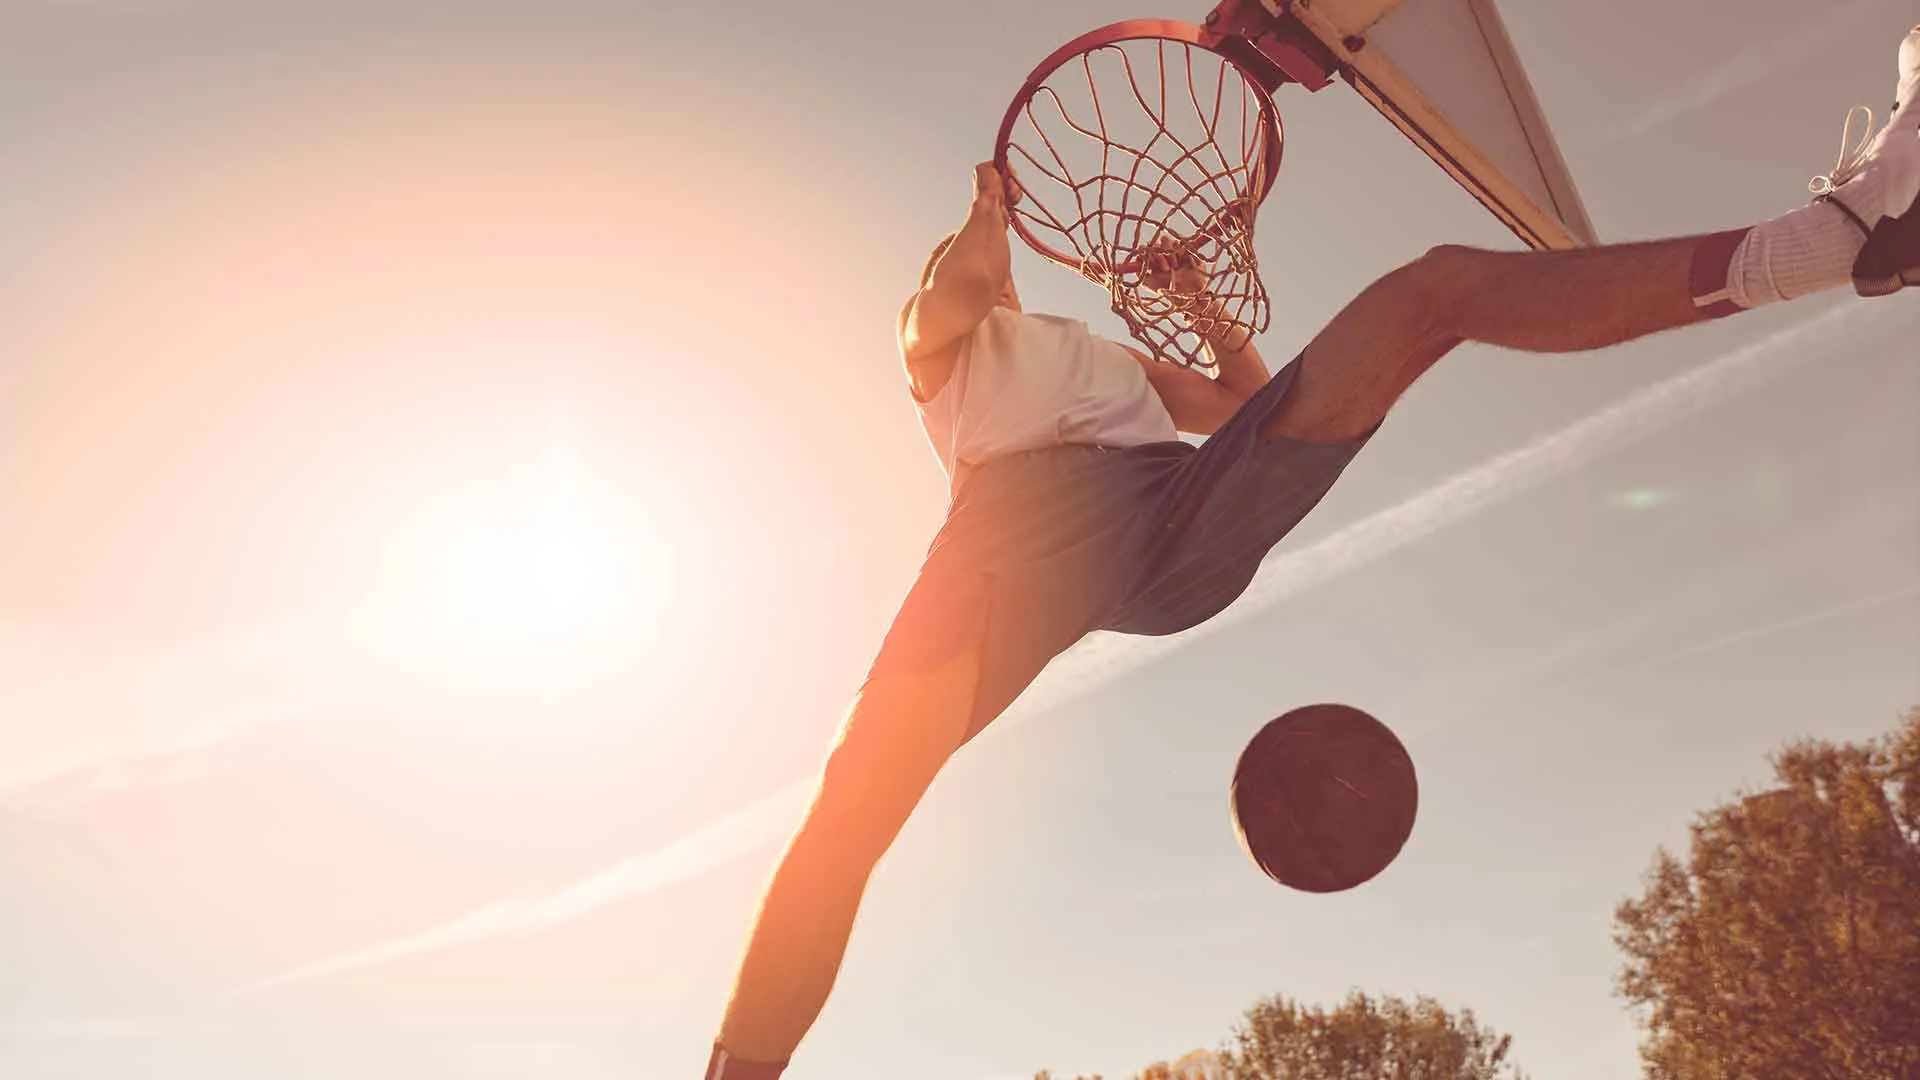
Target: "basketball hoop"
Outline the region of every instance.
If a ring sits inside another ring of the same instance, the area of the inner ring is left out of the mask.
[[[1222,49],[1221,38],[1190,24],[1165,20],[1129,20],[1095,30],[1063,46],[1035,68],[1002,120],[994,160],[1010,188],[1017,184],[1022,198],[1009,200],[1009,225],[1037,253],[1082,275],[1109,292],[1112,309],[1154,356],[1192,366],[1212,367],[1206,341],[1237,329],[1257,334],[1268,324],[1269,306],[1253,246],[1255,215],[1277,176],[1284,140],[1279,116],[1268,89]],[[1167,269],[1175,261],[1204,274],[1204,287],[1189,273],[1176,285]]]

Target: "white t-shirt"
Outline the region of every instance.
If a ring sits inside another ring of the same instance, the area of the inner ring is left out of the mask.
[[[922,424],[944,468],[957,485],[964,469],[1004,455],[1066,444],[1089,444],[1118,448],[1179,439],[1174,423],[1135,357],[1122,345],[1094,336],[1083,321],[995,307],[960,347],[959,358],[947,381],[929,401],[918,403]]]

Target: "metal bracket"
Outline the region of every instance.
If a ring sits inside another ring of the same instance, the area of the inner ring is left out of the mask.
[[[1326,87],[1343,68],[1339,61],[1318,39],[1287,14],[1296,0],[1276,0],[1281,10],[1277,15],[1258,0],[1223,0],[1206,16],[1201,30],[1207,46],[1228,55],[1257,78],[1269,92],[1284,84],[1295,83],[1314,93]]]

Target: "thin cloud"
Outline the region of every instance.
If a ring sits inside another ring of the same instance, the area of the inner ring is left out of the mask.
[[[249,715],[224,721],[214,720],[171,737],[104,741],[75,747],[64,753],[36,762],[28,768],[0,777],[0,803],[46,810],[70,806],[122,789],[166,787],[190,782],[202,775],[212,754],[243,732],[261,726],[258,717]]]
[[[0,690],[0,811],[9,807],[58,808],[117,790],[158,786],[191,780],[225,749],[264,729],[299,725],[368,709],[392,709],[412,689],[385,664],[385,646],[364,631],[365,617],[350,609],[312,609],[271,621],[190,640],[128,658],[64,670],[56,675]]]
[[[1665,666],[1781,634],[1793,632],[1887,607],[1907,604],[1920,599],[1920,582],[1889,591],[1878,591],[1873,595],[1842,602],[1707,640],[1659,656],[1583,673],[1582,678],[1601,679],[1629,671]]]
[[[516,898],[488,905],[435,929],[303,967],[241,988],[244,995],[471,942],[532,932],[581,917],[623,899],[665,888],[746,856],[784,837],[794,826],[812,788],[810,780],[790,784],[707,827],[650,854],[627,859],[546,896]]]
[[[198,719],[182,729],[95,739],[49,753],[0,774],[0,805],[41,810],[67,808],[116,791],[173,786],[198,780],[221,752],[255,731],[321,719],[360,704],[391,704],[390,698],[363,689],[288,702],[245,703],[202,712]],[[64,714],[58,710],[32,713],[38,722],[57,723]],[[179,712],[195,712],[191,705],[182,705]]]
[[[1368,565],[1535,486],[1697,414],[1730,397],[1831,353],[1831,335],[1843,324],[1863,326],[1887,317],[1888,305],[1865,306],[1847,300],[1814,310],[1800,321],[1701,366],[1661,382],[1553,434],[1454,477],[1421,494],[1364,519],[1311,546],[1270,559],[1240,602],[1199,629],[1161,639],[1108,636],[1085,642],[1060,658],[1017,709],[1025,717],[1060,706],[1161,656],[1258,615],[1303,592]],[[811,786],[802,780],[652,854],[630,859],[547,896],[489,905],[435,929],[303,967],[245,987],[241,993],[254,993],[362,968],[406,956],[507,935],[531,932],[684,880],[770,845],[791,830]]]
[[[0,804],[65,802],[95,791],[173,777],[248,730],[313,712],[331,703],[314,700],[288,705],[274,689],[292,680],[304,685],[348,684],[343,671],[320,660],[323,622],[311,615],[250,626],[247,630],[186,641],[121,662],[64,670],[50,678],[22,682],[0,697]]]
[[[1799,60],[1857,34],[1869,13],[1886,6],[1883,0],[1858,0],[1837,9],[1821,9],[1817,18],[1809,21],[1791,33],[1770,37],[1712,67],[1698,77],[1665,94],[1638,113],[1568,140],[1569,149],[1581,153],[1595,152],[1644,135],[1770,79],[1775,79]]]
[[[1787,536],[1782,542],[1732,552],[1709,569],[1670,584],[1653,604],[1576,633],[1555,636],[1517,654],[1504,655],[1498,664],[1478,669],[1453,667],[1438,679],[1422,684],[1417,692],[1423,724],[1444,727],[1451,717],[1470,714],[1495,695],[1520,687],[1551,685],[1577,678],[1602,678],[1740,643],[1725,637],[1690,646],[1662,660],[1617,661],[1595,668],[1601,659],[1640,652],[1678,627],[1698,625],[1733,594],[1750,594],[1833,563],[1836,557],[1832,536],[1890,538],[1911,529],[1916,511],[1891,500],[1867,505],[1826,521],[1819,536]],[[1786,630],[1853,613],[1854,603],[1778,622],[1731,637],[1742,638]],[[1906,586],[1882,599],[1896,603],[1905,596]]]
[[[128,1017],[66,1017],[16,1021],[0,1025],[0,1045],[8,1044],[110,1041],[151,1038],[172,1029],[172,1023],[152,1018]]]

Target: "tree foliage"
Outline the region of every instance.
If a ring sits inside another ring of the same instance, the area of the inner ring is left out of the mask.
[[[1226,1066],[1223,1056],[1212,1051],[1195,1050],[1172,1062],[1155,1062],[1137,1075],[1134,1080],[1222,1080]]]
[[[1714,809],[1694,823],[1686,862],[1661,849],[1645,881],[1643,896],[1616,909],[1614,938],[1625,957],[1620,993],[1640,1011],[1648,1034],[1641,1049],[1648,1080],[1920,1080],[1920,710],[1914,710],[1895,733],[1864,745],[1798,742],[1773,759],[1779,787]]]
[[[1357,991],[1335,1008],[1308,1007],[1283,997],[1266,998],[1248,1011],[1226,1055],[1226,1080],[1521,1080],[1522,1074],[1508,1059],[1512,1038],[1481,1025],[1470,1010],[1451,1012],[1429,997],[1409,1001],[1394,997],[1371,998]]]
[[[1261,1000],[1247,1011],[1228,1045],[1217,1051],[1195,1051],[1171,1062],[1156,1062],[1135,1075],[1131,1080],[1525,1080],[1524,1074],[1508,1060],[1512,1039],[1480,1024],[1470,1009],[1452,1013],[1430,998],[1371,997],[1357,991],[1335,1008],[1309,1007],[1281,996]],[[1033,1080],[1057,1080],[1043,1070]],[[1073,1080],[1101,1080],[1096,1075]]]

